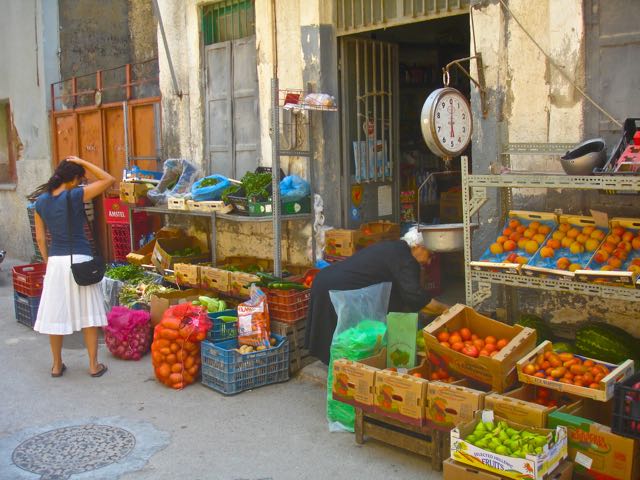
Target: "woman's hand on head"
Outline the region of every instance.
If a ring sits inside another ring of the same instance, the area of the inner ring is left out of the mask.
[[[86,161],[76,156],[70,156],[66,158],[66,162],[67,161],[81,165]]]

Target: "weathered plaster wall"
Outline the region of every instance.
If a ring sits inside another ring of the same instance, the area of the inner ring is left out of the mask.
[[[477,48],[484,58],[489,113],[486,119],[481,118],[479,95],[472,90],[472,104],[475,116],[473,147],[473,172],[486,173],[490,163],[496,161],[502,142],[581,142],[584,129],[584,100],[539,51],[509,14],[505,13],[497,1],[484,2],[474,13]],[[508,4],[513,13],[538,43],[580,87],[585,83],[584,20],[581,0],[544,0],[536,2],[525,0],[510,0]],[[606,299],[551,294],[547,292],[522,290],[519,294],[521,310],[540,314],[554,322],[571,323],[591,318],[602,319],[628,329],[630,333],[640,336],[640,328],[635,320],[640,314],[640,305]],[[589,207],[620,212],[619,205],[601,196],[582,192],[521,190],[514,192],[514,208],[549,211],[560,208],[569,213],[588,213]],[[480,220],[483,225],[474,239],[474,252],[481,252],[495,238],[506,212],[500,212],[497,189],[489,189],[490,200],[481,210]],[[562,171],[556,160],[537,156],[512,156],[512,168],[532,171]],[[625,211],[630,213],[633,206],[629,205]]]
[[[97,2],[93,0],[59,0],[60,40],[61,53],[60,57],[62,77],[65,78],[92,73],[98,70],[122,65],[130,62],[130,40],[128,20],[129,0],[111,0],[107,2]]]
[[[154,18],[152,4],[152,0],[128,0],[128,12],[129,34],[131,44],[130,49],[130,62],[136,63],[148,60],[157,57],[158,46],[157,41],[157,23]]]
[[[47,76],[56,72],[54,67],[45,68],[43,56],[45,40],[54,45],[58,26],[49,20],[57,13],[47,6],[48,23],[43,22],[45,13],[40,2],[17,2],[10,0],[0,0],[0,35],[0,60],[0,99],[10,99],[14,124],[21,144],[16,164],[18,181],[14,186],[2,185],[0,191],[0,248],[8,251],[10,256],[28,259],[34,254],[26,210],[26,196],[49,177],[51,172],[50,165],[49,128],[46,111],[46,92],[49,83],[58,79]]]

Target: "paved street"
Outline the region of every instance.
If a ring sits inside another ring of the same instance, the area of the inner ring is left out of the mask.
[[[0,390],[0,479],[154,479],[221,479],[225,480],[292,479],[418,479],[441,478],[440,473],[432,473],[428,460],[373,442],[357,447],[352,434],[329,433],[325,417],[325,390],[315,383],[299,379],[230,397],[225,397],[198,384],[181,391],[173,391],[156,383],[148,356],[138,363],[115,360],[102,344],[100,351],[101,359],[110,366],[107,374],[99,379],[89,377],[81,336],[75,335],[65,343],[64,360],[68,368],[62,379],[49,377],[50,359],[47,337],[36,334],[15,321],[10,274],[11,260],[5,260],[0,273],[0,363],[3,367]],[[62,450],[68,459],[52,468],[46,465]],[[37,473],[30,473],[17,467],[14,461]],[[73,444],[74,437],[84,439],[79,445]],[[42,434],[36,441],[29,441],[33,436]]]

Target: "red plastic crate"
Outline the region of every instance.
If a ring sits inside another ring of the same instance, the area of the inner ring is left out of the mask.
[[[126,256],[131,252],[130,232],[128,224],[110,224],[113,253],[113,257],[115,261],[126,261]]]
[[[308,310],[311,291],[309,289],[301,291],[297,290],[289,290],[265,289],[269,308],[270,317],[274,320],[291,324],[306,319]]]
[[[37,264],[32,264],[17,266],[13,267],[12,271],[14,291],[23,295],[30,297],[38,297],[41,295],[43,287],[44,276],[46,272],[46,264],[42,263],[35,263]]]

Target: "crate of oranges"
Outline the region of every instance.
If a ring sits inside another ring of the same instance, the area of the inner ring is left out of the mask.
[[[522,271],[524,275],[550,278],[573,279],[576,271],[585,268],[594,254],[600,247],[608,233],[608,227],[597,226],[595,218],[589,216],[561,215],[559,219],[559,223],[551,235],[536,253],[527,265],[523,266]]]
[[[586,267],[575,272],[576,279],[582,281],[634,288],[640,275],[640,219],[620,218],[613,218],[610,222],[610,229],[609,234],[605,236],[604,240],[595,252]]]
[[[634,373],[634,361],[626,360],[618,365],[612,364],[567,352],[554,352],[552,342],[544,341],[536,348],[519,360],[517,364],[518,378],[521,382],[540,386],[604,402],[608,401],[613,397],[615,384],[628,378]]]
[[[503,229],[496,239],[483,254],[478,261],[471,261],[470,265],[472,269],[496,271],[507,273],[519,274],[523,265],[527,264],[546,242],[557,225],[557,217],[554,213],[521,211],[510,211]]]

